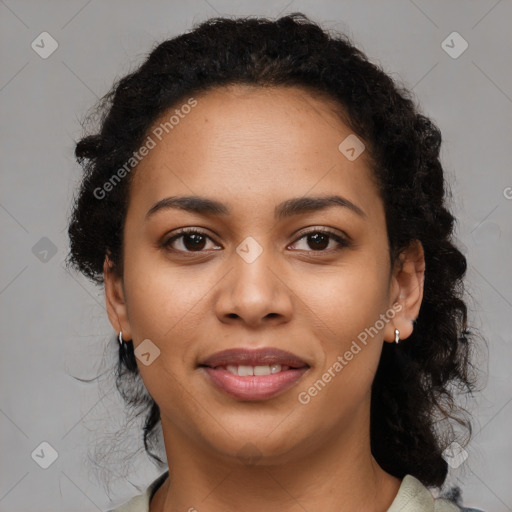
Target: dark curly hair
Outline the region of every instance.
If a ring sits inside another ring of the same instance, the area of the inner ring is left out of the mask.
[[[447,475],[447,464],[441,453],[454,438],[455,426],[469,439],[471,428],[469,413],[457,404],[456,393],[473,393],[476,388],[475,369],[471,362],[476,332],[467,326],[467,306],[463,296],[463,277],[466,271],[466,258],[455,245],[452,235],[455,219],[445,203],[448,192],[440,159],[441,132],[429,118],[421,114],[411,92],[399,84],[354,46],[346,35],[325,30],[300,12],[273,20],[252,17],[209,19],[188,32],[158,44],[138,69],[119,80],[100,103],[96,111],[101,113],[101,127],[94,133],[83,137],[76,145],[75,154],[84,171],[80,189],[73,202],[73,210],[69,225],[70,252],[65,262],[98,284],[102,284],[104,256],[108,253],[119,276],[123,273],[123,227],[129,199],[130,184],[136,168],[99,201],[95,194],[133,155],[158,117],[191,95],[232,84],[247,84],[265,87],[296,86],[304,88],[314,95],[332,98],[339,106],[344,122],[364,141],[372,163],[373,175],[384,203],[391,264],[396,261],[400,252],[416,239],[423,245],[426,265],[423,300],[414,330],[407,342],[399,345],[385,343],[372,387],[370,438],[372,453],[381,467],[399,479],[410,473],[426,485],[441,487]],[[124,386],[140,378],[131,341],[126,350],[120,349],[116,377],[117,386],[127,404],[142,406],[146,414],[143,437],[146,452],[157,462],[164,462],[148,448],[160,422],[159,406],[138,385],[129,394]]]

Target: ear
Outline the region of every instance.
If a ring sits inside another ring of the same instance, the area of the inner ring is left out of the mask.
[[[385,329],[384,336],[385,341],[394,342],[395,337],[394,330],[398,329],[400,332],[399,336],[401,340],[408,338],[413,333],[414,323],[419,313],[423,297],[425,270],[425,263],[423,246],[419,240],[414,240],[407,248],[400,253],[399,257],[394,270],[390,286],[392,303],[390,307],[394,304],[394,309],[396,313],[392,321],[388,322]],[[396,305],[401,306],[400,310]]]
[[[127,309],[123,284],[122,277],[115,272],[114,265],[107,254],[104,261],[103,271],[107,312],[110,322],[117,333],[122,332],[124,341],[132,339],[132,335],[127,313]]]

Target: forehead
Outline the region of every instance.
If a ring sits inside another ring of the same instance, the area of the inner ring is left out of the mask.
[[[334,101],[301,88],[291,87],[277,87],[231,86],[215,89],[183,100],[161,115],[147,133],[155,145],[136,167],[129,207],[148,210],[156,201],[168,195],[205,195],[216,198],[226,203],[257,207],[266,200],[276,204],[284,198],[329,193],[343,193],[356,203],[365,204],[370,210],[377,194],[373,182],[368,157],[364,152],[352,162],[339,150],[340,142],[355,135],[341,120],[336,110],[340,108]]]

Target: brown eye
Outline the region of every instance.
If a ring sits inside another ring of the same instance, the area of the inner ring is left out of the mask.
[[[311,252],[328,252],[331,250],[338,250],[344,247],[348,247],[350,245],[347,240],[336,233],[323,229],[316,229],[303,234],[295,243],[296,244],[301,240],[305,239],[309,248],[302,249]],[[330,238],[336,242],[338,246],[327,250],[330,242]]]
[[[313,234],[307,235],[308,242],[314,250],[321,250],[326,248],[329,244],[329,236],[323,233],[315,233]]]
[[[203,252],[203,250],[207,244],[207,240],[213,241],[211,238],[201,231],[194,229],[182,229],[179,233],[164,241],[162,245],[172,251],[181,252]],[[174,243],[181,238],[181,247],[173,247]]]

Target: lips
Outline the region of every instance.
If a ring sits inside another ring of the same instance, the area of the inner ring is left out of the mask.
[[[213,368],[223,366],[234,365],[253,366],[276,365],[287,366],[293,369],[304,368],[309,366],[306,362],[297,356],[289,352],[274,348],[248,349],[237,348],[235,349],[230,349],[218,352],[201,361],[198,365]]]
[[[283,393],[297,383],[310,367],[304,360],[289,352],[273,348],[264,348],[260,349],[231,349],[216,353],[203,360],[198,365],[214,387],[233,398],[244,401],[259,401],[269,399]]]

